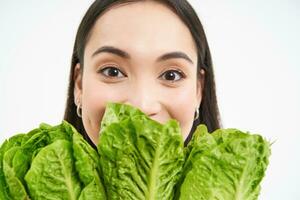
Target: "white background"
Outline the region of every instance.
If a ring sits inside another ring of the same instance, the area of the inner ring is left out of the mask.
[[[300,199],[300,128],[298,128],[300,111],[300,63],[298,55],[300,51],[300,1],[292,0],[287,1],[271,0],[262,1],[256,0],[238,1],[230,0],[226,1],[208,0],[191,0],[204,26],[212,53],[215,71],[218,97],[224,128],[232,127],[255,133],[259,133],[269,140],[275,142],[272,146],[272,154],[266,176],[263,181],[260,199],[265,200],[295,200]],[[0,5],[0,142],[16,133],[28,131],[38,126],[42,121],[53,125],[59,123],[63,117],[72,49],[77,28],[86,10],[92,1],[74,0],[70,1],[52,0],[46,3],[38,0],[17,1],[1,0]]]

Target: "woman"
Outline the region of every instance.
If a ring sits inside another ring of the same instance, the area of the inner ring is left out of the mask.
[[[210,132],[220,127],[219,115],[216,97],[213,69],[210,51],[202,25],[190,4],[184,0],[97,0],[90,6],[79,27],[77,34],[73,52],[67,100],[64,119],[73,124],[78,131],[83,134],[86,140],[93,146],[97,145],[99,138],[100,123],[105,110],[106,102],[116,102],[129,104],[138,108],[151,118],[163,123],[172,118],[177,120],[180,125],[185,144],[189,142],[195,129],[200,123],[205,123]]]

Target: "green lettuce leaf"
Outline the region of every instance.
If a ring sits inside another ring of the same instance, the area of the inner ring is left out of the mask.
[[[210,200],[253,200],[258,198],[260,187],[260,183],[265,174],[268,163],[268,159],[270,155],[270,144],[259,135],[253,135],[242,132],[236,129],[220,129],[209,135],[204,125],[200,125],[197,129],[191,142],[187,148],[187,159],[184,167],[182,179],[179,186],[180,190],[177,198],[181,200],[197,199]]]
[[[3,169],[6,181],[11,198],[17,200],[26,199],[28,195],[22,183],[18,177],[17,177],[13,164],[14,157],[18,151],[19,151],[20,147],[16,147],[9,149],[5,154],[5,155],[3,159]]]
[[[152,120],[136,108],[127,105],[115,104],[108,104],[101,126],[100,141],[98,145],[98,151],[100,155],[100,164],[103,171],[104,181],[108,199],[144,199],[148,200],[157,199],[173,199],[176,182],[178,181],[184,161],[183,142],[178,123],[172,119],[164,125]]]
[[[93,149],[83,138],[72,125],[65,121],[54,127],[44,123],[39,127],[46,139],[44,142],[39,141],[38,146],[31,144],[32,149],[27,153],[31,159],[30,167],[25,176],[25,183],[32,199],[91,199],[100,200],[105,199],[105,190],[100,179],[99,157],[96,150]],[[23,144],[22,148],[25,149],[29,142],[35,138],[37,138],[39,134],[33,134],[28,138],[27,142]]]
[[[28,198],[25,185],[24,177],[27,172],[34,157],[38,152],[42,148],[49,144],[58,139],[66,139],[70,138],[70,134],[66,130],[67,123],[63,123],[53,127],[44,123],[40,125],[40,127],[33,130],[26,134],[19,135],[18,140],[15,138],[11,138],[14,140],[9,140],[9,145],[2,145],[7,149],[3,153],[3,160],[2,164],[3,168],[3,173],[5,180],[6,187],[12,199],[18,200],[18,199],[22,200]]]
[[[97,151],[91,147],[74,128],[73,141],[73,155],[75,159],[75,167],[78,173],[80,179],[84,186],[79,199],[86,200],[90,199],[97,200],[107,199],[106,198],[105,190],[101,180],[101,171],[99,163],[99,157]]]
[[[4,155],[9,149],[20,146],[22,142],[22,140],[25,134],[17,134],[4,142],[1,146],[0,151],[0,198],[1,200],[3,199],[8,200],[12,199],[12,197],[9,192],[9,190],[5,177],[5,175],[3,167],[3,163]]]
[[[64,199],[75,200],[79,197],[81,189],[81,184],[77,176],[74,165],[74,160],[72,152],[72,145],[70,141],[64,140],[57,140],[51,144],[41,149],[34,159],[29,170],[26,175],[25,178],[31,198],[34,199]]]
[[[84,187],[80,195],[79,200],[103,200],[101,199],[105,200],[106,198],[105,191],[104,193],[104,188],[102,187],[102,183],[97,179],[93,179],[88,185]]]

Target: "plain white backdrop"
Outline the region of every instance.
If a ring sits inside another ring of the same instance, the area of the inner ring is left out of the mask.
[[[237,1],[233,0],[222,1],[212,0],[190,0],[199,15],[205,29],[213,58],[216,79],[218,99],[224,128],[235,128],[260,134],[269,140],[275,142],[272,146],[272,154],[266,176],[262,183],[262,191],[259,199],[266,200],[300,200],[300,133],[298,125],[300,121],[300,63],[299,59],[300,45],[300,2],[295,0],[284,1],[274,0],[268,0],[264,1],[254,0]],[[67,88],[68,76],[73,45],[77,28],[85,12],[92,1],[88,0],[53,0],[45,2],[36,0],[18,1],[0,0],[0,143],[17,133],[25,133],[44,122],[54,125],[60,123],[63,117]]]

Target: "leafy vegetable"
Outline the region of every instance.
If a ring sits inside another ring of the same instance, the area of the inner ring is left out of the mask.
[[[245,133],[236,129],[220,129],[209,134],[205,125],[199,125],[188,146],[184,147],[178,122],[171,120],[163,125],[151,119],[139,110],[128,105],[109,103],[101,123],[100,141],[96,150],[84,140],[74,127],[65,121],[57,126],[53,126],[43,123],[37,128],[26,134],[19,134],[4,142],[0,148],[0,200],[49,199],[85,200],[126,199],[137,199],[156,200],[163,199],[186,200],[194,199],[201,200],[225,200],[229,199],[242,200],[250,200],[257,199],[260,191],[260,183],[265,174],[270,154],[270,144],[259,135]]]
[[[183,143],[178,123],[172,120],[163,125],[150,119],[137,110],[133,110],[131,107],[123,105],[109,105],[105,114],[103,124],[105,124],[101,134],[100,142],[98,146],[100,157],[100,161],[104,176],[104,181],[107,191],[108,199],[172,199],[174,194],[174,188],[179,177],[184,162]],[[108,119],[115,122],[109,124]]]
[[[74,163],[74,159],[72,155],[71,147],[71,143],[67,141],[63,140],[57,140],[57,141],[43,148],[35,158],[30,169],[27,173],[25,177],[29,190],[30,194],[33,199],[65,199],[76,200],[80,194],[81,186],[75,171],[73,163]]]
[[[75,167],[78,173],[80,179],[83,184],[83,188],[79,199],[86,200],[90,199],[97,200],[106,199],[105,190],[102,184],[101,177],[101,171],[99,163],[99,157],[96,151],[84,140],[82,136],[78,134],[73,134],[73,153],[75,160]]]
[[[264,176],[265,171],[268,164],[268,158],[270,154],[269,145],[260,135],[251,135],[240,131],[236,129],[220,129],[209,135],[205,126],[201,125],[196,130],[193,140],[188,147],[189,151],[188,157],[185,164],[183,182],[180,187],[179,200],[196,199],[211,200],[215,199],[222,200],[232,199],[239,200],[250,200],[257,199],[259,194],[260,188],[259,184]]]
[[[39,128],[32,130],[27,134],[17,135],[6,141],[1,147],[0,151],[1,165],[0,172],[1,184],[0,199],[56,199],[92,199],[105,199],[105,191],[101,182],[100,177],[99,158],[97,153],[70,124],[65,121],[61,124],[53,127],[48,124],[42,123]]]
[[[16,146],[20,146],[24,134],[20,134],[13,136],[13,137],[3,143],[0,149],[0,187],[0,199],[11,199],[11,198],[6,180],[5,181],[5,176],[3,166],[3,162],[4,154],[7,150]]]

